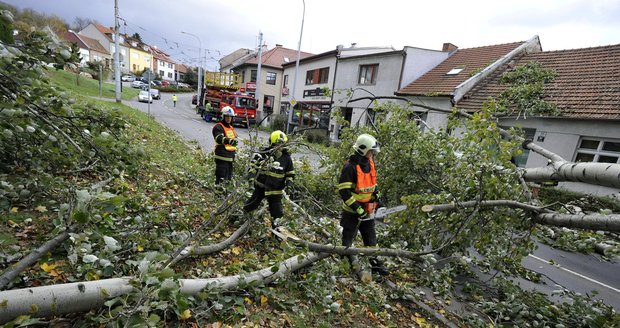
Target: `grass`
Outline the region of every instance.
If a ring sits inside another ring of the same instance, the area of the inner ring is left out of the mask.
[[[99,90],[99,82],[88,77],[80,76],[79,81],[80,85],[77,85],[76,80],[76,74],[74,73],[62,70],[49,69],[47,72],[47,76],[54,82],[52,83],[65,89],[84,96],[95,97],[100,97]],[[101,97],[113,99],[115,98],[115,86],[114,84],[103,82]],[[140,90],[129,87],[123,87],[121,99],[126,100],[136,98]]]

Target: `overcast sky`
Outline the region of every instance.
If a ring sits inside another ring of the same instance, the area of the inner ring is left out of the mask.
[[[600,46],[620,43],[620,0],[435,0],[425,1],[391,0],[305,0],[305,17],[303,14],[304,2],[300,0],[177,0],[118,0],[120,17],[127,23],[120,29],[128,34],[139,33],[145,42],[158,46],[182,62],[197,57],[198,39],[180,32],[185,31],[198,35],[203,49],[208,49],[207,69],[218,69],[217,59],[239,48],[255,48],[258,44],[258,34],[262,31],[264,41],[270,49],[277,44],[297,50],[303,16],[304,22],[301,50],[316,54],[335,49],[338,44],[348,46],[352,43],[362,46],[392,46],[398,49],[408,46],[439,50],[444,42],[450,42],[461,48],[466,48],[528,40],[538,34],[544,51]],[[75,17],[93,18],[106,26],[114,26],[114,0],[0,0],[20,8],[31,8],[37,11],[59,16],[71,24]]]

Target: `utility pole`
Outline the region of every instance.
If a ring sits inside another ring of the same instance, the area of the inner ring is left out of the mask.
[[[117,103],[121,103],[121,86],[120,61],[119,37],[118,0],[115,0],[115,39],[114,37],[115,44],[114,61],[114,65],[115,73],[114,71],[115,81],[115,97]]]
[[[304,23],[305,17],[305,0],[302,0],[303,6],[303,11],[302,18],[300,35],[298,45],[296,63],[292,90],[291,95],[291,101],[292,103],[289,109],[286,129],[288,134],[290,131],[290,126],[292,123],[294,108],[293,108],[297,102],[295,98],[296,84],[298,77],[299,66],[300,56],[300,50],[303,32]],[[301,118],[298,122],[301,123]]]
[[[255,96],[257,103],[257,108],[258,106],[261,110],[261,114],[262,112],[262,107],[259,107],[261,102],[260,101],[260,93],[261,77],[260,79],[261,74],[262,52],[262,39],[263,35],[262,32],[259,32],[259,41],[258,58],[258,62],[256,82],[256,91]]]

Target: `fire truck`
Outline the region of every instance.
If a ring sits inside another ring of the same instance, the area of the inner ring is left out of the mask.
[[[256,123],[256,119],[257,103],[254,97],[241,91],[239,85],[239,74],[216,72],[205,72],[205,88],[198,102],[197,108],[197,112],[207,121],[220,118],[221,109],[228,105],[235,111],[236,115],[233,120],[233,124],[240,124],[247,125]],[[207,103],[211,104],[211,111],[206,111]]]

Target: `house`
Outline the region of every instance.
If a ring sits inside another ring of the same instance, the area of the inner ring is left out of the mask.
[[[105,27],[99,24],[92,23],[77,33],[96,40],[111,54],[112,58],[115,52],[114,31],[110,28]],[[120,68],[122,73],[130,73],[129,51],[129,47],[125,42],[124,36],[119,34],[119,60]],[[112,62],[112,69],[114,66]]]
[[[243,58],[250,58],[229,70],[234,72],[240,74],[241,82],[246,91],[257,98],[258,105],[257,116],[259,121],[266,115],[280,112],[280,101],[284,79],[283,72],[283,64],[293,62],[294,64],[297,54],[297,50],[285,48],[281,45],[277,43],[274,48],[261,53],[261,64],[260,81],[257,80],[258,70],[258,54],[254,54],[248,57],[241,56],[236,60]],[[309,53],[301,52],[299,57],[304,58],[312,55]],[[264,123],[269,123],[269,118]],[[258,89],[259,94],[256,93]]]
[[[184,64],[177,63],[175,66],[174,76],[176,81],[184,81],[185,79],[185,74],[188,72],[189,68]]]
[[[157,47],[153,47],[152,50],[154,58],[153,65],[153,69],[163,80],[172,81],[176,81],[176,65],[175,61],[171,59],[167,53]]]
[[[552,70],[557,74],[554,80],[544,85],[545,99],[555,105],[560,114],[552,116],[507,116],[499,117],[499,125],[505,127],[519,127],[523,129],[527,138],[569,161],[582,162],[620,163],[620,44],[608,46],[555,51],[524,53],[517,56],[510,62],[506,63],[468,92],[457,103],[458,108],[467,111],[475,111],[481,108],[484,101],[500,94],[507,86],[498,82],[502,74],[528,62],[537,62],[544,68]],[[573,182],[560,182],[559,187],[577,191],[602,195],[615,194],[618,198],[620,190],[616,189]],[[546,166],[547,159],[537,154],[526,151],[520,158],[519,165],[527,168]]]
[[[105,67],[109,67],[110,62],[111,58],[110,54],[97,40],[78,34],[71,30],[66,31],[63,36],[66,41],[74,44],[78,47],[81,60],[80,65],[85,66],[87,62],[101,62]]]
[[[443,50],[432,50],[406,46],[402,50],[398,50],[350,56],[339,56],[337,62],[337,69],[332,98],[333,102],[332,106],[340,108],[343,118],[351,125],[366,125],[367,115],[374,116],[374,105],[380,105],[390,102],[401,102],[391,99],[379,99],[375,102],[371,99],[351,102],[350,100],[367,96],[393,96],[395,91],[417,79],[446,59],[456,47],[446,43]],[[334,141],[339,139],[340,127],[336,119],[332,117],[329,127],[330,139]]]
[[[233,72],[236,67],[244,63],[248,60],[252,58],[252,56],[256,55],[256,51],[245,48],[241,48],[223,57],[219,60],[220,72],[224,72],[229,73]]]
[[[124,35],[124,38],[129,50],[129,60],[130,70],[136,75],[142,75],[143,71],[148,68],[149,70],[152,66],[153,58],[151,46],[144,43],[139,39],[131,37]]]
[[[406,52],[398,51],[391,47],[360,47],[353,44],[347,48],[341,45],[330,51],[301,59],[297,73],[295,61],[283,64],[284,74],[282,101],[282,112],[288,112],[293,106],[292,124],[301,127],[318,127],[329,132],[331,140],[337,140],[340,128],[335,121],[331,118],[332,108],[336,106],[343,107],[343,115],[352,122],[366,123],[362,117],[368,103],[349,104],[346,90],[365,88],[372,89],[380,94],[392,95],[398,89],[402,79],[412,79],[421,73],[409,68],[407,74],[403,74],[403,56]],[[448,56],[444,54],[430,61],[429,68]],[[335,92],[325,93],[326,88]],[[382,65],[381,72],[377,69]],[[362,71],[364,76],[360,77]]]
[[[494,72],[502,65],[521,54],[538,52],[542,51],[538,35],[527,41],[462,49],[455,48],[450,54],[448,58],[420,77],[397,91],[395,95],[405,97],[415,104],[421,104],[450,111],[449,110],[462,99],[464,95],[478,84],[482,80]],[[420,113],[428,126],[433,129],[441,129],[447,127],[448,114],[441,112],[421,110]],[[447,44],[448,49],[452,45]]]

